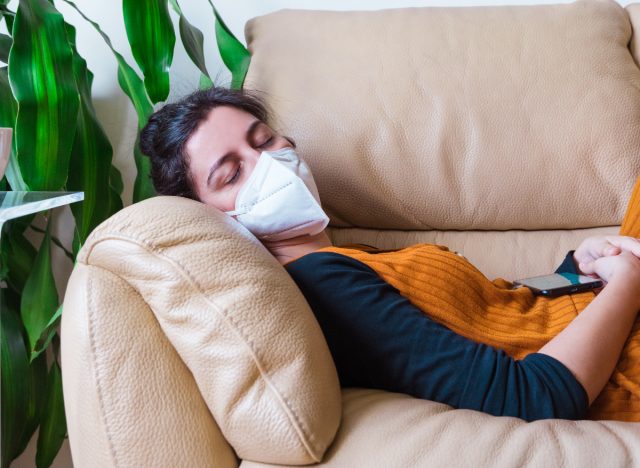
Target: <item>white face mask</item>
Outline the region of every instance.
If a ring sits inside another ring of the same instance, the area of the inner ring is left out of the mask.
[[[224,212],[229,215],[237,215],[237,220],[258,238],[271,241],[287,239],[307,234],[312,235],[318,234],[328,225],[329,219],[322,209],[316,185],[309,169],[292,148],[284,148],[277,151],[262,152],[249,178],[238,193],[235,204],[235,210]]]

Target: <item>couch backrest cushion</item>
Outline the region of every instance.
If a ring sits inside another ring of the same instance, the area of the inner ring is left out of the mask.
[[[206,404],[225,437],[241,459],[287,464],[306,464],[319,461],[336,434],[341,414],[340,389],[336,370],[322,332],[304,297],[286,271],[256,238],[237,222],[213,207],[180,197],[155,197],[125,208],[96,228],[78,255],[78,263],[107,271],[129,286],[150,309],[170,342],[191,372]],[[111,355],[109,347],[103,347],[100,358],[104,366],[116,368],[128,358],[119,354]],[[106,315],[120,305],[105,301],[95,306]],[[149,360],[148,366],[165,366],[162,360]],[[105,296],[93,291],[86,291],[96,301]],[[145,340],[144,329],[135,334],[138,340]],[[167,388],[166,392],[180,392],[181,388]],[[93,288],[101,288],[101,281],[94,281]],[[68,289],[67,296],[82,292]],[[86,375],[87,382],[94,382],[92,376]]]
[[[563,229],[615,225],[621,223],[627,197],[640,170],[640,71],[628,48],[633,31],[626,10],[613,0],[581,0],[571,4],[465,7],[432,7],[353,12],[285,10],[249,20],[245,32],[252,58],[244,87],[262,90],[276,117],[274,124],[295,139],[302,155],[313,171],[324,207],[334,225],[389,229]]]

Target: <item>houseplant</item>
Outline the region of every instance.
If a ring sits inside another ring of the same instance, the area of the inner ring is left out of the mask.
[[[80,190],[85,192],[85,202],[71,206],[74,219],[72,247],[68,249],[51,233],[52,213],[28,216],[6,223],[1,237],[0,280],[8,287],[0,289],[2,382],[2,441],[1,466],[6,467],[22,452],[38,427],[37,466],[50,466],[66,435],[57,331],[62,309],[52,271],[51,248],[60,248],[71,262],[89,234],[98,224],[122,208],[123,181],[119,171],[112,163],[113,148],[96,115],[91,96],[93,74],[76,48],[75,29],[49,0],[20,0],[14,12],[5,0],[0,0],[0,12],[9,34],[0,34],[0,78],[0,127],[14,128],[14,144],[5,177],[0,182],[0,190]],[[176,0],[123,0],[123,18],[132,52],[142,76],[116,51],[98,24],[86,17],[71,0],[62,0],[85,18],[106,41],[118,64],[118,82],[137,112],[139,129],[144,126],[156,103],[166,100],[171,86],[169,75],[176,39],[171,9],[177,17],[179,35],[187,53],[201,74],[201,87],[213,85],[205,64],[202,32],[189,23]],[[210,0],[213,25],[221,58],[232,74],[232,87],[241,88],[249,61],[249,53],[227,28]],[[136,202],[155,195],[148,176],[149,161],[140,154],[136,144],[133,151],[137,172],[132,201]],[[43,233],[42,242],[35,248],[29,240],[29,230]]]

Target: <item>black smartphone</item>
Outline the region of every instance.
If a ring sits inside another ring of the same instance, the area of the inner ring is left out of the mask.
[[[513,284],[529,287],[534,294],[552,297],[585,291],[601,287],[604,283],[600,280],[585,276],[572,273],[555,273],[553,274],[533,277],[516,280]]]

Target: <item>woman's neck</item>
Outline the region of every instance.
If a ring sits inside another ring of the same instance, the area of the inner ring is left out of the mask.
[[[331,241],[325,230],[313,236],[305,235],[279,241],[263,241],[263,244],[276,258],[283,265],[288,262],[324,247],[332,246]]]

